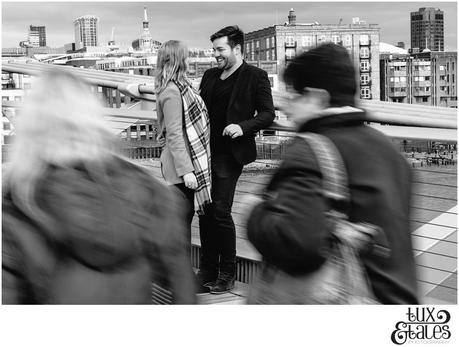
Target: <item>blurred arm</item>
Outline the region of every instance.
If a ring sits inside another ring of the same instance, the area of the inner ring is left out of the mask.
[[[22,232],[18,229],[18,225],[14,226],[15,219],[10,213],[12,208],[8,208],[3,203],[2,228],[2,304],[22,304],[26,303],[26,294],[27,282],[23,272],[25,268],[24,259],[18,240],[14,238],[15,233]]]
[[[321,174],[310,147],[302,140],[295,140],[289,150],[283,163],[273,178],[264,201],[256,206],[249,217],[247,225],[248,238],[263,256],[265,260],[287,271],[296,272],[306,272],[314,270],[324,262],[323,249],[327,247],[330,235],[327,229],[324,212],[326,208],[323,200],[321,191],[322,187]]]
[[[153,237],[152,243],[155,245],[152,250],[156,252],[153,257],[160,262],[160,267],[164,272],[163,276],[168,284],[169,289],[172,293],[174,304],[192,304],[196,303],[194,276],[192,269],[190,255],[188,251],[189,247],[186,235],[187,231],[184,212],[186,208],[172,190],[158,183],[154,188],[155,194],[155,200],[151,207],[152,220],[150,224],[153,228],[151,234]]]

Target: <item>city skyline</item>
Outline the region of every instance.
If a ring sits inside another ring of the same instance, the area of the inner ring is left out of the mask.
[[[402,40],[408,49],[410,45],[410,12],[416,11],[421,7],[439,7],[445,14],[445,50],[457,50],[457,3],[451,2],[310,2],[284,2],[107,2],[2,2],[2,47],[17,47],[19,42],[27,39],[27,30],[30,25],[46,25],[47,44],[51,47],[61,47],[65,44],[74,42],[73,22],[77,17],[85,15],[94,15],[100,18],[99,41],[101,45],[106,44],[110,39],[112,28],[115,27],[115,42],[129,45],[136,39],[140,38],[142,32],[143,8],[147,7],[150,30],[153,39],[162,42],[171,39],[183,40],[189,47],[210,48],[209,36],[223,26],[237,24],[246,32],[264,28],[287,21],[288,11],[294,7],[298,23],[318,22],[322,24],[338,24],[341,19],[343,24],[350,24],[353,17],[358,17],[370,24],[377,24],[381,28],[380,41],[394,45]]]

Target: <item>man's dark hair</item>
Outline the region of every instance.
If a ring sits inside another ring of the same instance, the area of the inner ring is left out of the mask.
[[[284,81],[301,94],[305,87],[324,89],[328,91],[330,95],[330,106],[355,106],[355,95],[357,88],[355,71],[354,66],[346,49],[342,46],[330,43],[326,43],[316,47],[294,58],[286,68],[283,75]]]
[[[238,44],[240,45],[241,49],[241,53],[243,53],[244,49],[244,35],[243,31],[237,26],[235,25],[233,26],[228,26],[224,28],[213,34],[210,38],[211,42],[212,42],[216,39],[227,36],[228,38],[228,44],[229,44],[231,48],[233,48]]]

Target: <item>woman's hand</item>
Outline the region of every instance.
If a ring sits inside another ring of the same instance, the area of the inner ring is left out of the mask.
[[[191,172],[184,175],[183,178],[185,186],[190,189],[196,190],[198,186],[196,177],[194,173],[192,172]]]

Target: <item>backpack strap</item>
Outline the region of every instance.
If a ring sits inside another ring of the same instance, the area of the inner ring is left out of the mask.
[[[309,144],[313,151],[318,162],[322,174],[324,178],[323,183],[325,197],[335,201],[341,201],[347,203],[350,201],[350,195],[347,174],[343,160],[338,150],[332,141],[325,136],[314,133],[300,133],[296,135],[304,140]]]
[[[350,196],[347,172],[342,158],[337,148],[334,144],[328,137],[314,133],[302,133],[297,135],[305,140],[311,147],[319,164],[320,169],[323,176],[323,196],[331,201],[331,214],[335,219],[340,221],[335,228],[334,233],[341,241],[345,240],[349,244],[357,250],[366,246],[372,239],[378,235],[385,235],[380,228],[371,224],[365,223],[351,223],[347,220],[348,215],[347,210],[335,209],[336,203],[344,203],[347,207],[350,202]]]

